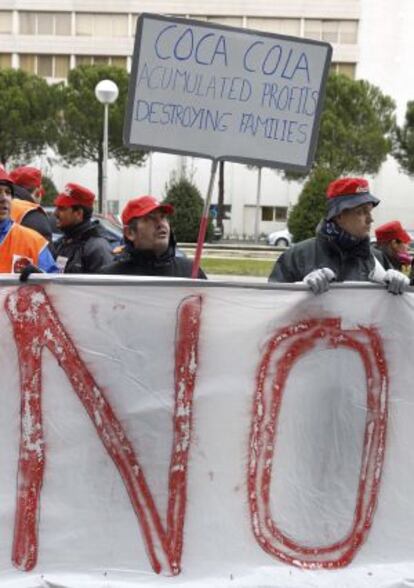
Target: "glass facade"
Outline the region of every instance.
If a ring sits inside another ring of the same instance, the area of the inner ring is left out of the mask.
[[[57,11],[38,11],[22,10],[17,12],[17,18],[14,22],[15,30],[19,35],[50,36],[117,38],[127,38],[130,34],[135,35],[136,21],[139,14],[117,13],[104,13]],[[358,20],[299,18],[281,18],[254,16],[204,15],[187,15],[190,17],[209,22],[242,28],[241,27],[291,36],[298,36],[344,45],[357,44],[358,32]],[[49,78],[65,79],[70,67],[82,64],[109,64],[127,69],[129,52],[125,55],[115,56],[90,54],[82,45],[82,55],[76,54],[76,49],[72,49],[67,55],[49,55],[20,53],[14,63],[10,53],[0,54],[0,67],[5,68],[17,63],[24,70]],[[13,12],[9,10],[0,10],[0,34],[13,34]],[[332,70],[355,78],[356,63],[332,63]],[[77,47],[74,38],[71,43],[71,47]]]
[[[19,13],[19,33],[25,35],[62,35],[67,36],[71,34],[71,13],[67,12],[58,13],[46,12],[37,12],[23,11]]]

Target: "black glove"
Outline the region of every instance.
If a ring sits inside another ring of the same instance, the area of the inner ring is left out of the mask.
[[[27,264],[23,269],[20,274],[19,278],[21,282],[27,282],[28,279],[31,274],[36,273],[44,273],[38,267],[32,264]]]

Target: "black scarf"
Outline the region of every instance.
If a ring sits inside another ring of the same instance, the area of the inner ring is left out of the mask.
[[[370,242],[369,237],[359,238],[352,235],[340,227],[332,220],[323,219],[318,228],[318,232],[330,241],[336,244],[343,252],[351,252],[362,257],[368,257],[370,253]]]

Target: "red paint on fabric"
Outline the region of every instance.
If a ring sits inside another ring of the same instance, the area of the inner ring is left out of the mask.
[[[248,475],[248,494],[252,529],[258,543],[266,552],[288,564],[311,569],[325,568],[332,569],[343,567],[350,564],[361,544],[365,541],[371,526],[377,502],[385,451],[387,417],[388,411],[388,374],[381,339],[376,329],[372,327],[361,327],[355,330],[342,330],[340,318],[304,321],[279,330],[268,342],[257,373],[250,441]],[[288,377],[292,368],[306,353],[310,353],[322,341],[327,348],[345,348],[355,351],[361,358],[365,373],[367,395],[366,404],[367,412],[357,497],[351,530],[344,538],[328,546],[310,547],[300,544],[282,532],[272,517],[270,506],[270,488],[274,453],[277,442],[278,420]],[[275,367],[275,375],[269,384],[271,367]]]
[[[121,475],[140,526],[151,565],[155,572],[166,571],[174,575],[180,572],[186,504],[187,470],[192,428],[192,405],[198,362],[198,345],[201,311],[201,296],[191,296],[183,300],[178,308],[175,349],[175,403],[173,419],[174,432],[169,473],[166,526],[162,521],[137,456],[121,424],[107,399],[83,361],[43,288],[39,286],[25,286],[6,296],[5,308],[12,323],[18,351],[21,387],[21,435],[18,470],[17,496],[12,560],[15,566],[27,572],[36,566],[38,551],[38,523],[41,491],[45,465],[45,443],[43,435],[41,398],[42,394],[41,355],[45,347],[52,353],[65,373],[92,421],[98,435]]]

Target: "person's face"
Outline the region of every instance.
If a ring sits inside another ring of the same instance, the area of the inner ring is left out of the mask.
[[[397,239],[394,239],[389,242],[388,247],[389,253],[390,253],[392,257],[398,258],[398,254],[405,253],[408,251],[408,244],[401,241]]]
[[[83,210],[75,210],[71,207],[57,206],[54,212],[57,220],[56,224],[58,228],[63,230],[67,228],[73,227],[82,222],[83,218]]]
[[[11,209],[12,195],[12,191],[10,186],[6,184],[0,184],[0,222],[6,220],[10,218]]]
[[[334,218],[335,222],[343,229],[355,237],[361,239],[368,237],[370,233],[370,230],[373,220],[371,213],[374,204],[368,203],[353,208],[344,210]]]
[[[159,209],[137,219],[136,229],[129,226],[125,228],[125,235],[133,244],[135,249],[153,251],[155,255],[160,255],[166,251],[168,247],[170,236],[170,226],[166,214]]]

